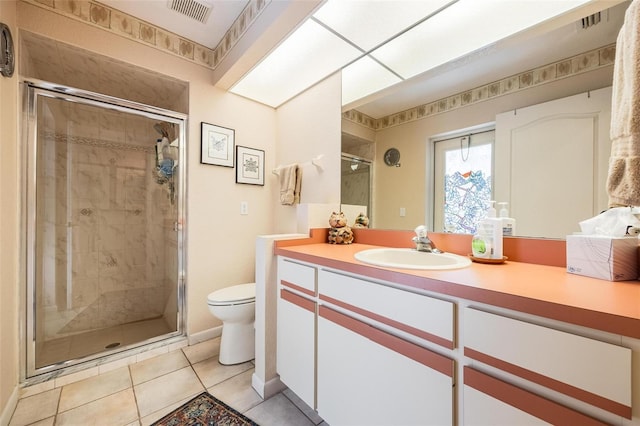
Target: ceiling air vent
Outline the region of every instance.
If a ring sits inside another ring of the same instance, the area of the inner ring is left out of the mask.
[[[212,5],[205,2],[201,2],[193,0],[168,0],[167,4],[170,9],[205,24],[213,7]]]
[[[597,12],[597,13],[590,15],[586,17],[582,18],[581,22],[582,26],[583,29],[587,29],[597,24],[601,21],[601,12]]]

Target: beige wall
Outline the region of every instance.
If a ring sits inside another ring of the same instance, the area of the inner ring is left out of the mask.
[[[297,163],[303,168],[301,203],[340,205],[340,149],[341,73],[336,73],[280,107],[277,112],[278,130],[276,151],[277,165]],[[284,206],[277,203],[275,233],[289,233],[296,232],[296,210],[294,206]],[[309,162],[321,154],[322,171]],[[277,184],[278,178],[267,169],[267,179]],[[330,209],[327,214],[327,222],[330,214]],[[279,195],[279,188],[275,196]]]
[[[276,110],[221,90],[212,85],[212,71],[144,45],[107,32],[87,24],[69,19],[31,4],[19,2],[0,2],[0,20],[14,22],[14,38],[18,39],[19,28],[188,82],[189,86],[189,113],[187,133],[187,171],[186,264],[187,330],[190,335],[221,325],[209,312],[206,303],[207,294],[222,287],[254,280],[255,236],[279,232],[281,222],[277,180],[271,172],[277,165],[292,162],[305,163],[323,153],[325,170],[319,174],[311,164],[305,166],[303,201],[309,203],[339,202],[340,110],[340,76],[333,76]],[[10,398],[15,398],[19,372],[18,311],[18,239],[21,234],[18,219],[19,192],[16,188],[20,177],[18,149],[20,142],[16,136],[19,120],[18,78],[0,80],[2,131],[1,169],[2,209],[2,247],[0,334],[3,342],[0,346],[0,411],[12,409]],[[265,186],[235,184],[235,168],[200,164],[200,122],[205,122],[235,129],[235,144],[265,150]],[[287,207],[293,220],[283,231],[295,230],[295,207]],[[249,215],[240,215],[241,201],[248,201]]]
[[[19,358],[18,343],[19,270],[18,265],[19,241],[19,207],[20,195],[18,187],[19,183],[19,146],[17,138],[18,88],[17,71],[12,78],[0,77],[0,203],[1,207],[0,212],[0,424],[6,424],[11,413],[4,409],[10,400],[17,398],[16,386],[18,381]],[[17,38],[15,2],[0,1],[0,22],[9,25],[15,42]]]
[[[413,229],[426,221],[425,216],[426,206],[425,195],[427,190],[426,183],[428,170],[425,166],[429,161],[427,148],[429,139],[436,135],[493,122],[496,114],[612,85],[612,67],[606,67],[598,70],[557,81],[461,108],[452,111],[378,131],[375,136],[376,148],[376,159],[382,159],[385,151],[391,147],[398,148],[401,154],[401,167],[388,167],[381,161],[376,161],[374,167],[373,215],[375,228],[388,229]],[[403,206],[406,210],[406,216],[401,218],[398,211]]]

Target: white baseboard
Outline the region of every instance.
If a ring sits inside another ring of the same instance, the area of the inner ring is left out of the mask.
[[[212,328],[196,333],[189,335],[188,338],[189,345],[193,345],[205,341],[221,336],[222,332],[222,325]]]
[[[0,415],[0,425],[8,425],[17,405],[19,397],[19,390],[18,386],[15,386],[14,389]]]
[[[252,376],[252,386],[256,391],[264,400],[268,399],[287,388],[280,380],[279,377],[276,377],[266,382],[266,383],[259,377],[254,373]]]

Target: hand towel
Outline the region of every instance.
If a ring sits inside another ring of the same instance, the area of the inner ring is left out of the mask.
[[[279,174],[280,192],[280,200],[282,205],[290,205],[294,204],[295,200],[294,194],[296,187],[296,178],[298,167],[297,163],[290,165],[281,167]]]
[[[298,204],[300,203],[301,191],[302,169],[301,167],[297,167],[296,172],[296,178],[294,192],[294,204]]]
[[[640,206],[640,71],[640,14],[640,0],[633,0],[626,12],[623,25],[618,35],[615,56],[613,81],[612,112],[610,134],[612,144],[607,181],[607,189],[609,197],[609,206]]]

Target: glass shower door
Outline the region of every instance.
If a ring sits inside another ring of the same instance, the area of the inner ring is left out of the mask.
[[[30,87],[31,103],[29,133],[34,136],[28,156],[31,180],[29,184],[28,255],[28,297],[27,332],[31,334],[27,351],[28,376],[53,370],[183,333],[181,302],[182,234],[177,225],[183,215],[181,186],[184,153],[180,145],[183,128],[183,120],[120,106]]]

